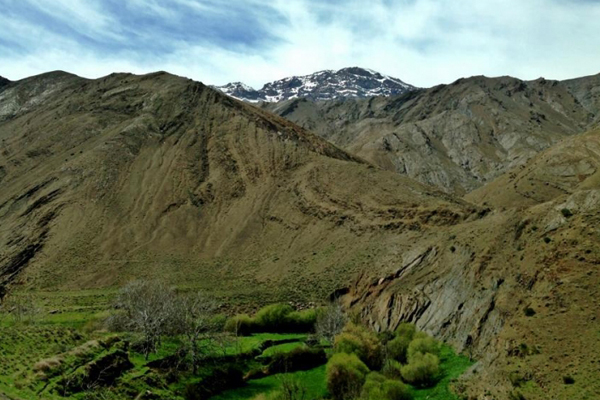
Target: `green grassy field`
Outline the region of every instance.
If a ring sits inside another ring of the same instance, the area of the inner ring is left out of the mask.
[[[104,330],[102,322],[109,314],[108,309],[115,291],[85,291],[81,292],[40,292],[33,294],[39,309],[31,323],[22,322],[17,323],[12,316],[0,312],[0,392],[10,399],[27,400],[47,399],[56,400],[66,398],[60,395],[59,383],[65,375],[81,368],[87,362],[101,358],[114,350],[97,345],[117,335],[122,342],[135,342],[135,336],[127,333],[112,333]],[[135,397],[140,393],[151,392],[158,398],[182,400],[186,384],[196,382],[209,372],[218,363],[209,365],[199,371],[197,377],[184,372],[174,381],[169,381],[164,374],[149,367],[148,362],[160,360],[176,353],[183,343],[176,338],[166,338],[158,350],[145,359],[144,355],[130,348],[128,354],[133,367],[122,375],[115,389],[104,390],[97,397],[109,400]],[[214,400],[245,400],[277,391],[281,388],[283,375],[295,380],[306,389],[306,399],[326,398],[328,394],[326,388],[325,365],[308,371],[272,375],[259,379],[251,379],[241,388],[226,391],[212,398]],[[260,367],[261,363],[276,354],[289,352],[304,344],[307,334],[284,334],[262,333],[246,337],[232,338],[223,342],[216,351],[223,356],[250,354],[267,341],[293,340],[293,342],[273,345],[254,358],[248,358],[243,364],[246,371]],[[441,356],[441,379],[435,387],[427,389],[410,388],[415,400],[459,400],[450,390],[451,382],[459,377],[472,363],[465,357],[458,355],[448,346],[443,346]],[[60,366],[51,371],[43,369],[43,363],[55,363],[58,358]],[[87,399],[87,393],[74,393],[68,398]]]

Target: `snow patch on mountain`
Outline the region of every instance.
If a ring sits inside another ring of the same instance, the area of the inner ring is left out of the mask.
[[[416,89],[415,87],[406,83],[399,79],[368,69],[356,67],[349,67],[337,71],[331,70],[320,71],[309,75],[288,77],[280,80],[265,84],[262,89],[257,90],[240,82],[235,82],[222,86],[215,86],[215,88],[232,97],[249,102],[276,102],[300,97],[315,100],[329,100],[337,98],[361,98],[377,96],[390,96],[402,94]]]

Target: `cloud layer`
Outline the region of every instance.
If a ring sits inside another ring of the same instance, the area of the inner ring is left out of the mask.
[[[555,80],[600,73],[600,2],[592,0],[462,0],[269,0],[3,0],[0,5],[0,74],[10,79],[17,79],[51,70],[61,69],[87,77],[98,77],[118,70],[139,73],[164,70],[212,84],[220,84],[239,80],[260,88],[265,82],[292,75],[308,74],[323,69],[336,69],[355,65],[374,69],[422,87],[451,82],[461,77],[475,75],[510,75],[532,80],[542,75]]]

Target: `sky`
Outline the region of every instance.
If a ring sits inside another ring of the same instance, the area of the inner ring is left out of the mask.
[[[304,75],[322,70],[358,66],[372,69],[420,87],[427,87],[474,75],[498,76],[509,75],[524,79],[564,79],[600,73],[600,0],[231,0],[0,0],[0,75],[12,80],[54,70],[64,70],[84,77],[95,78],[115,72],[145,73],[162,70],[206,83],[219,85],[238,80],[259,89],[266,82],[294,75]]]

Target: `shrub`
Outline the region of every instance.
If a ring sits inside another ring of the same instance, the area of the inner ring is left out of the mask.
[[[380,369],[383,358],[382,346],[374,332],[363,326],[351,323],[346,325],[341,333],[335,339],[334,350],[339,353],[356,354],[370,369]]]
[[[304,346],[306,347],[298,347],[287,353],[276,353],[272,358],[267,370],[269,374],[283,373],[308,370],[315,368],[324,364],[328,361],[324,350],[319,348],[312,348]]]
[[[439,356],[440,347],[438,342],[430,336],[423,337],[420,335],[416,335],[415,339],[409,344],[407,351],[407,359],[410,364],[412,357],[419,353],[425,354],[427,353]]]
[[[563,382],[566,384],[570,385],[575,383],[575,379],[571,376],[564,376],[563,378]]]
[[[317,311],[313,309],[307,309],[309,310],[298,311],[294,311],[288,314],[286,317],[285,323],[288,327],[287,332],[295,332],[302,333],[313,332],[315,328],[315,324],[317,320]]]
[[[327,385],[329,392],[335,400],[343,400],[355,398],[359,395],[369,369],[355,354],[338,353],[333,355],[327,364],[326,369],[326,373]]]
[[[241,314],[235,316],[228,319],[224,326],[224,330],[235,334],[241,336],[247,336],[253,333],[256,328],[253,319],[249,316],[245,314]]]
[[[384,365],[381,371],[384,376],[390,379],[401,379],[402,376],[401,373],[402,364],[401,363],[397,361],[392,359],[388,359],[384,364]]]
[[[405,336],[398,336],[388,342],[386,348],[388,357],[394,360],[400,361],[402,363],[407,363],[407,351],[412,340]]]
[[[411,396],[406,385],[399,381],[386,379],[386,377],[376,372],[372,372],[367,377],[361,392],[361,400],[409,400]]]
[[[562,214],[566,219],[574,215],[573,214],[570,209],[564,208],[560,210]]]
[[[290,305],[284,304],[273,304],[264,307],[258,311],[254,318],[254,322],[259,329],[274,332],[281,332],[287,324],[288,321],[287,316],[294,311]]]
[[[410,340],[414,338],[416,331],[416,327],[414,324],[408,323],[401,323],[396,330],[395,333],[397,337],[404,337]]]
[[[533,308],[529,307],[526,307],[524,311],[525,315],[529,317],[533,316],[537,313],[536,312]]]
[[[418,387],[424,387],[433,386],[436,382],[439,371],[439,359],[436,355],[429,353],[424,354],[422,353],[414,353],[410,359],[409,364],[402,367],[401,371],[404,381]]]

